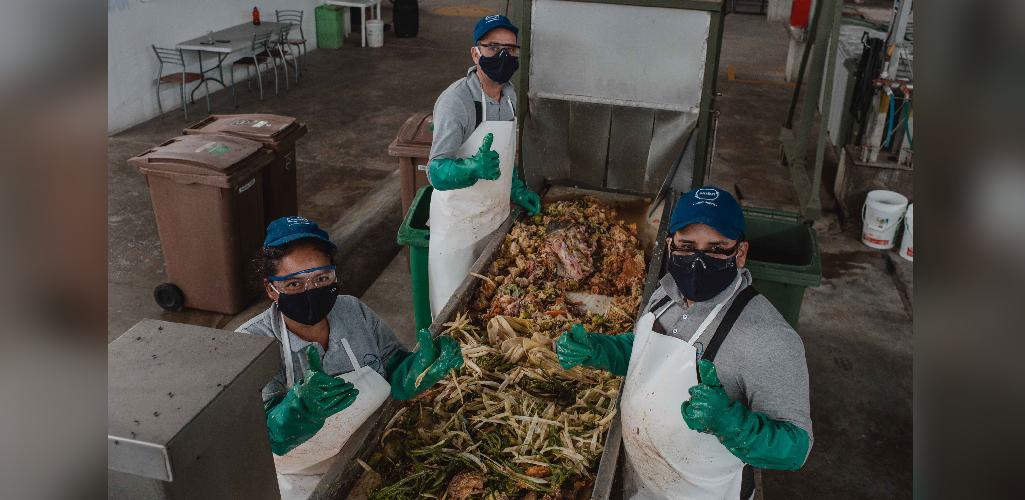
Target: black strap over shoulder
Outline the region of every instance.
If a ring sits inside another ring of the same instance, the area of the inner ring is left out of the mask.
[[[747,305],[758,293],[753,286],[749,285],[737,295],[729,307],[708,345],[705,349],[702,358],[713,362],[720,347],[732,328],[741,313]],[[755,489],[754,472],[752,465],[745,464],[742,471],[740,500],[748,500],[752,498]]]
[[[737,295],[726,312],[718,327],[709,343],[705,348],[702,358],[713,362],[721,345],[731,330],[736,320],[751,299],[758,295],[757,291],[754,287],[749,285]]]
[[[482,102],[478,101],[474,101],[475,111],[476,116],[475,127],[479,127],[483,120]]]
[[[666,296],[655,303],[649,308],[648,312],[653,313],[659,309],[667,303],[672,300],[670,296]]]

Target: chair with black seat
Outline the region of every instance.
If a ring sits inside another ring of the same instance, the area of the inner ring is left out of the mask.
[[[287,37],[287,44],[296,47],[296,75],[297,81],[299,76],[299,65],[298,56],[306,57],[307,49],[307,42],[303,30],[303,18],[304,12],[300,10],[285,9],[287,10],[275,10],[277,22],[282,23],[289,24],[292,29],[298,28],[299,36],[298,38]],[[291,35],[291,28],[288,34]]]
[[[164,84],[173,84],[179,86],[185,118],[188,121],[188,100],[186,96],[186,84],[198,81],[197,87],[202,83],[204,76],[200,73],[188,72],[185,64],[183,53],[180,49],[163,48],[151,45],[159,62],[158,75],[156,88],[158,108],[160,115],[164,114],[160,97],[160,87]],[[165,75],[163,71],[165,65],[180,66],[181,71],[170,73]],[[209,93],[206,97],[208,112],[210,112],[210,104]]]
[[[262,33],[254,34],[248,54],[231,63],[230,71],[232,89],[235,85],[235,69],[237,65],[242,65],[246,67],[247,75],[247,88],[251,89],[251,75],[250,68],[255,68],[257,75],[257,80],[260,100],[263,101],[262,77],[261,66],[267,67],[273,71],[275,87],[275,96],[278,92],[278,84],[277,67],[275,59],[271,55],[271,38],[277,35],[277,31],[269,31]]]

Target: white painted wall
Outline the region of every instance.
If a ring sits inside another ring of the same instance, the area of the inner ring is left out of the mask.
[[[151,44],[172,48],[179,42],[251,20],[251,11],[254,6],[259,7],[262,20],[274,21],[276,9],[304,9],[303,27],[310,51],[316,48],[314,9],[321,2],[317,0],[108,0],[108,133],[112,134],[157,116],[158,110],[154,86],[159,65],[151,48]],[[178,88],[172,85],[163,85],[161,99],[165,111],[179,108],[181,103]],[[196,92],[197,119],[205,112],[205,100],[200,100],[205,91],[201,89]],[[191,62],[190,70],[199,70],[195,53],[186,53],[186,60]],[[219,85],[211,84],[211,91],[220,90]],[[238,57],[237,53],[229,57],[226,63]]]
[[[768,0],[767,13],[767,21],[771,23],[789,23],[792,4],[792,0]]]

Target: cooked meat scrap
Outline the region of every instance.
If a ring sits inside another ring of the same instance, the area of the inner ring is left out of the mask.
[[[462,472],[453,477],[447,489],[447,493],[449,497],[455,500],[466,500],[477,494],[483,493],[485,480],[483,474],[478,472]]]

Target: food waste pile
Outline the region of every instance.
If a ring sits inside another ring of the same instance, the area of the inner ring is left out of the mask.
[[[360,462],[366,471],[357,486],[375,499],[428,497],[453,499],[480,498],[512,499],[581,498],[589,497],[607,432],[614,417],[621,379],[603,371],[584,367],[562,370],[554,351],[554,340],[575,323],[582,323],[588,331],[614,334],[631,330],[641,299],[646,264],[635,226],[618,219],[616,211],[592,198],[551,203],[537,216],[517,220],[485,274],[476,276],[479,282],[468,309],[445,326],[444,334],[459,340],[466,365],[398,410],[383,430],[378,448],[366,462]]]

